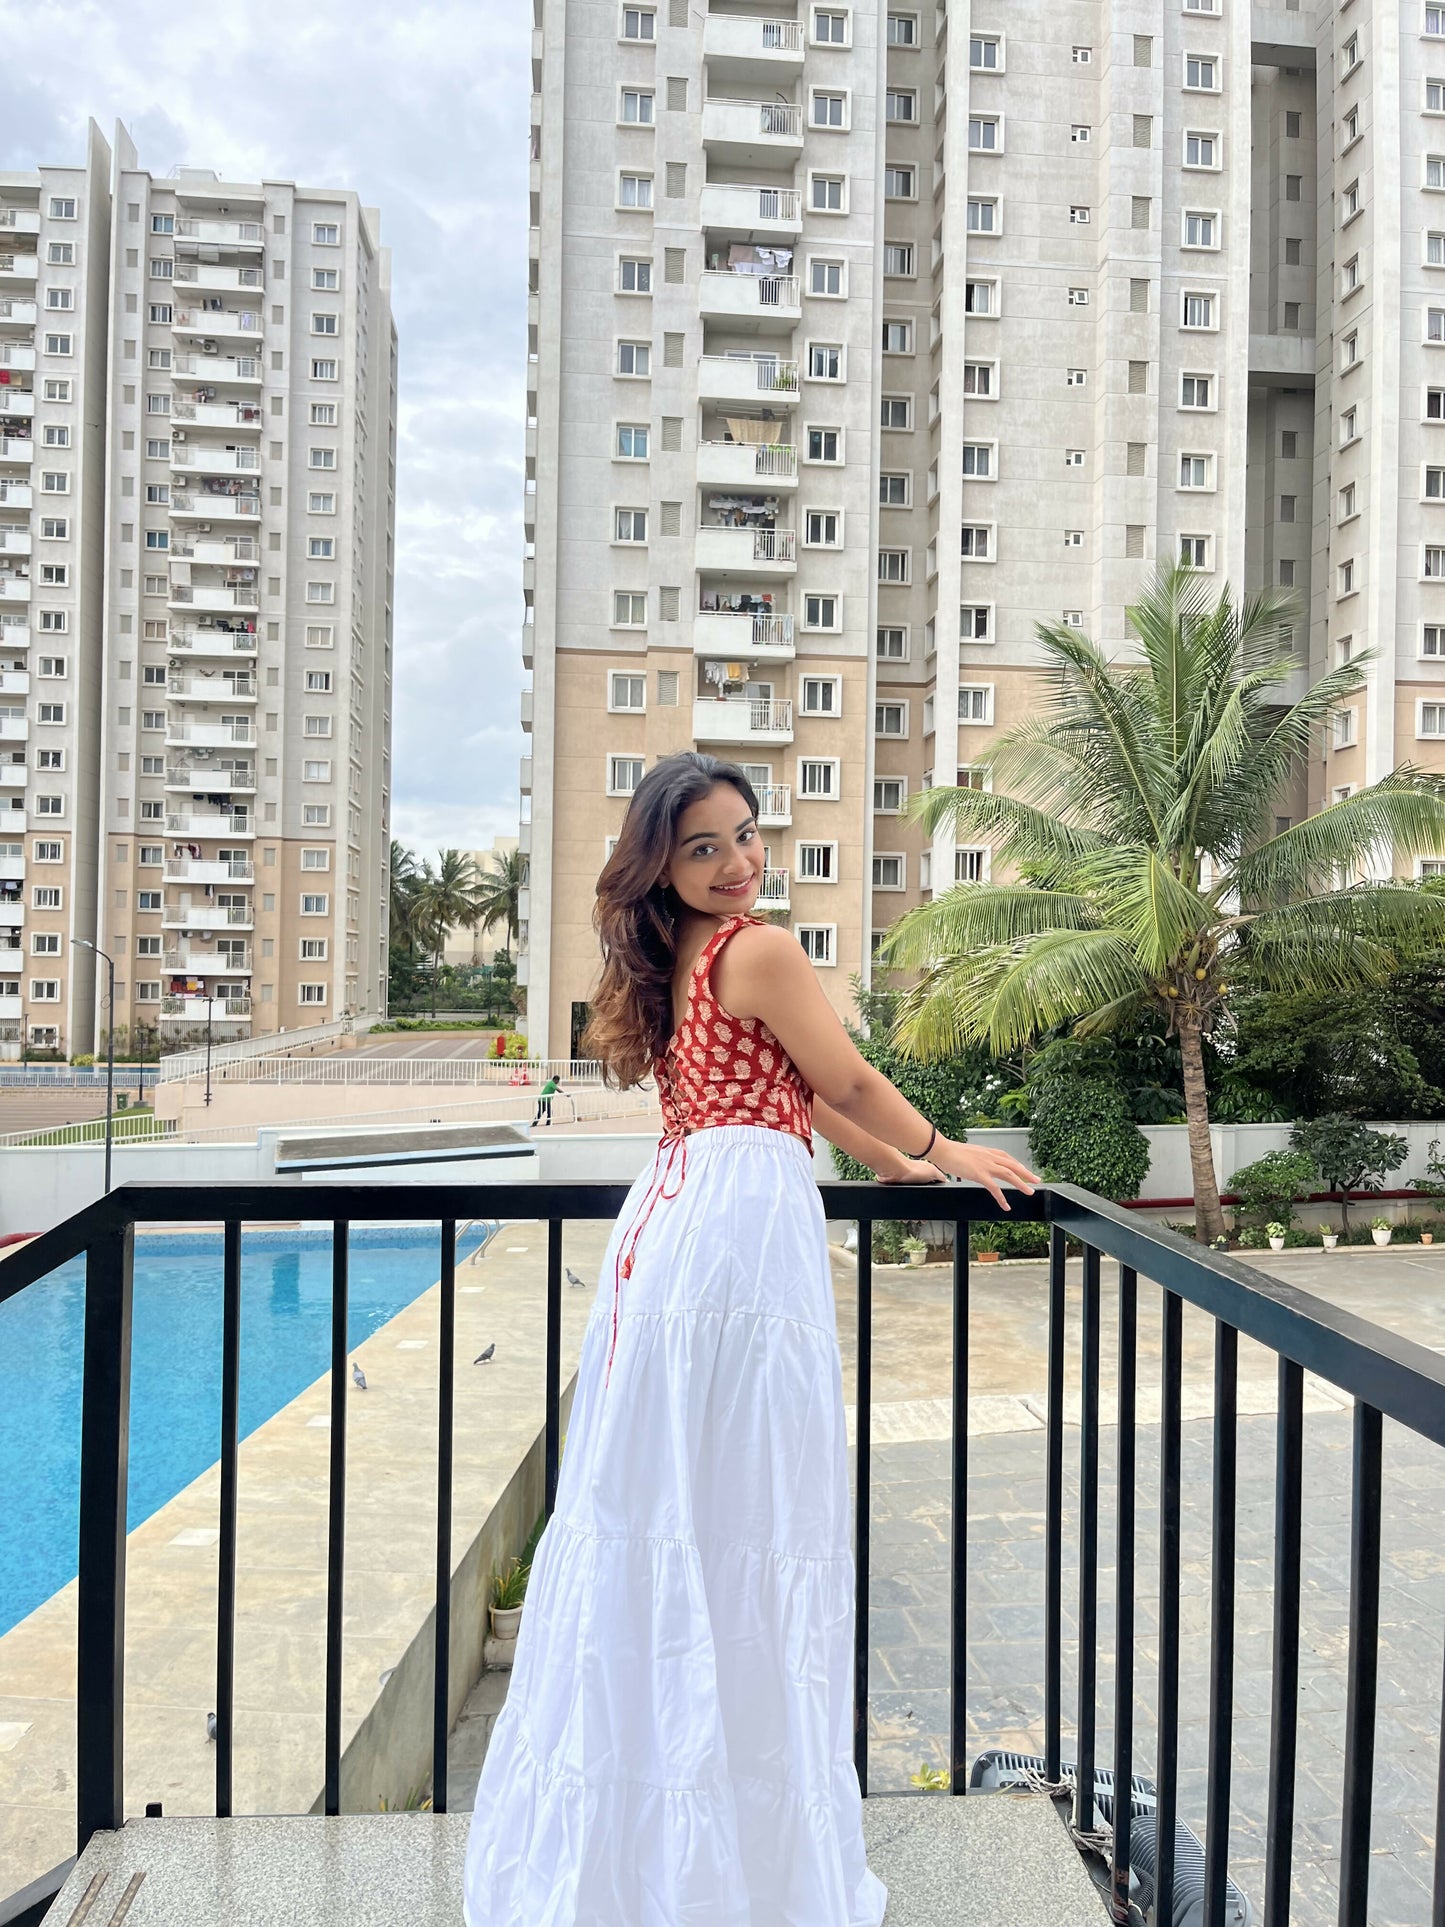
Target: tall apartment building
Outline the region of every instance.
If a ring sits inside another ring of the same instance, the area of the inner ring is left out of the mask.
[[[535,0],[527,521],[523,837],[532,865],[521,960],[535,1045],[559,1055],[574,1045],[596,964],[588,917],[596,873],[645,764],[685,745],[723,749],[754,772],[773,867],[762,903],[786,912],[841,1010],[879,932],[920,899],[991,874],[991,849],[925,841],[899,814],[920,786],[977,780],[980,752],[1042,703],[1036,624],[1062,621],[1127,654],[1126,606],[1156,567],[1182,557],[1213,586],[1292,588],[1302,608],[1296,641],[1311,676],[1366,645],[1380,651],[1366,690],[1340,713],[1280,816],[1296,816],[1406,761],[1445,770],[1445,5],[1406,0],[1250,5],[1248,0],[1038,0],[749,7],[736,0],[597,5]]]
[[[28,353],[0,344],[12,357],[10,397],[33,367],[34,455],[25,534],[11,535],[30,613],[28,666],[34,700],[4,727],[28,744],[19,815],[30,827],[0,879],[24,921],[24,965],[3,986],[0,1047],[87,1044],[98,990],[64,933],[91,937],[116,963],[116,1027],[161,1026],[163,1042],[193,1035],[210,1019],[218,1036],[270,1032],[385,1007],[396,377],[387,259],[374,213],[345,191],[225,182],[199,168],[152,178],[119,128],[112,182],[109,150],[94,131],[85,197],[60,176],[0,177],[0,226],[40,221],[39,330]],[[0,445],[0,496],[7,490],[9,441]]]

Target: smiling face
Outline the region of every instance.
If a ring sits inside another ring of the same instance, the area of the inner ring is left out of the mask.
[[[664,879],[688,909],[719,919],[751,909],[765,865],[765,849],[747,801],[730,782],[717,782],[705,798],[687,807],[679,818],[675,845]]]

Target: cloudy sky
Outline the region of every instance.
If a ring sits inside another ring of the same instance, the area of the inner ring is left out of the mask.
[[[254,0],[233,8],[186,0],[0,0],[11,74],[0,119],[0,171],[80,161],[89,117],[110,137],[117,118],[130,126],[144,167],[161,177],[178,165],[209,166],[231,179],[351,188],[381,212],[383,242],[393,250],[393,299],[401,352],[394,711],[394,833],[415,847],[486,847],[495,833],[515,833],[517,815],[521,523],[525,345],[526,153],[531,9],[526,0],[407,0]]]

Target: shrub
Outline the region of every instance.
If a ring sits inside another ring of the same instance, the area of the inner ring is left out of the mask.
[[[903,1263],[907,1237],[911,1235],[909,1222],[905,1221],[875,1221],[872,1227],[872,1256],[875,1262],[896,1264]]]
[[[1290,1136],[1291,1147],[1307,1155],[1331,1192],[1340,1199],[1342,1235],[1348,1240],[1350,1235],[1348,1213],[1350,1193],[1357,1190],[1381,1190],[1384,1176],[1404,1163],[1408,1150],[1406,1139],[1399,1135],[1372,1131],[1357,1120],[1338,1113],[1295,1124]]]
[[[1002,1258],[1044,1258],[1049,1255],[1050,1227],[1042,1222],[1021,1222],[1016,1224],[1000,1221],[973,1227],[970,1232],[970,1251],[975,1255],[980,1251],[997,1251]]]
[[[1115,1201],[1137,1197],[1150,1165],[1149,1143],[1130,1114],[1129,1100],[1116,1081],[1095,1077],[1064,1077],[1051,1081],[1039,1094],[1030,1128],[1030,1150],[1033,1163],[1047,1182],[1070,1182]]]
[[[1310,1158],[1299,1150],[1280,1150],[1270,1152],[1236,1171],[1228,1181],[1228,1190],[1236,1194],[1235,1228],[1238,1233],[1246,1220],[1276,1221],[1287,1226],[1294,1220],[1293,1204],[1309,1194],[1316,1180],[1316,1169]]]

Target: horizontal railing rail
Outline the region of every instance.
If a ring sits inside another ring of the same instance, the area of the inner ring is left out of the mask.
[[[1043,1545],[1040,1576],[1041,1782],[1072,1798],[1071,1826],[1108,1861],[1113,1921],[1128,1922],[1135,1847],[1152,1861],[1153,1922],[1175,1927],[1182,1871],[1174,1851],[1180,1814],[1183,1321],[1186,1308],[1214,1321],[1207,1761],[1202,1899],[1190,1897],[1191,1918],[1213,1927],[1226,1922],[1235,1707],[1240,1340],[1268,1348],[1278,1371],[1271,1727],[1263,1919],[1287,1927],[1291,1906],[1299,1716],[1305,1372],[1316,1374],[1354,1403],[1338,1922],[1369,1927],[1371,1864],[1381,1573],[1380,1503],[1385,1419],[1437,1447],[1445,1446],[1445,1359],[1410,1339],[1062,1184],[1015,1200],[1010,1221],[1049,1223]],[[554,1512],[561,1442],[563,1238],[567,1223],[615,1218],[628,1192],[623,1183],[305,1184],[282,1180],[234,1185],[126,1185],[0,1261],[0,1306],[78,1256],[85,1260],[77,1643],[77,1843],[123,1822],[128,1449],[135,1230],[144,1225],[222,1224],[218,1572],[216,1598],[215,1813],[233,1813],[242,1226],[303,1221],[331,1225],[330,1400],[322,1808],[340,1812],[349,1386],[348,1309],[350,1226],[377,1218],[438,1226],[438,1398],[435,1441],[435,1589],[431,1735],[433,1808],[448,1802],[457,1230],[484,1204],[490,1219],[547,1223],[543,1455],[544,1517]],[[948,1677],[949,1790],[963,1794],[969,1781],[969,1680],[989,1655],[970,1646],[970,1229],[1006,1214],[979,1188],[821,1184],[826,1218],[857,1221],[854,1760],[867,1793],[874,1299],[872,1231],[875,1218],[953,1223]],[[1162,1354],[1158,1489],[1141,1493],[1137,1440],[1140,1284],[1157,1287]],[[1112,1800],[1099,1738],[1100,1648],[1113,1645],[1112,1786],[1128,1785],[1143,1765],[1133,1734],[1136,1705],[1151,1712],[1156,1730],[1153,1808],[1145,1815]],[[1135,1641],[1140,1499],[1158,1514],[1158,1624],[1151,1681]],[[1077,1533],[1076,1692],[1066,1757],[1064,1541]],[[1100,1266],[1107,1257],[1119,1265],[1113,1420],[1100,1398],[1104,1327]],[[1445,1906],[1445,1838],[1436,1845],[1434,1920]],[[1079,1286],[1065,1290],[1070,1240],[1083,1255]],[[1115,1586],[1112,1624],[1100,1610],[1101,1573]],[[1072,1358],[1079,1401],[1066,1409],[1065,1383]],[[1065,1482],[1066,1446],[1077,1447],[1077,1479]],[[1113,1423],[1106,1477],[1099,1434]],[[1439,1667],[1424,1688],[1438,1705]]]

